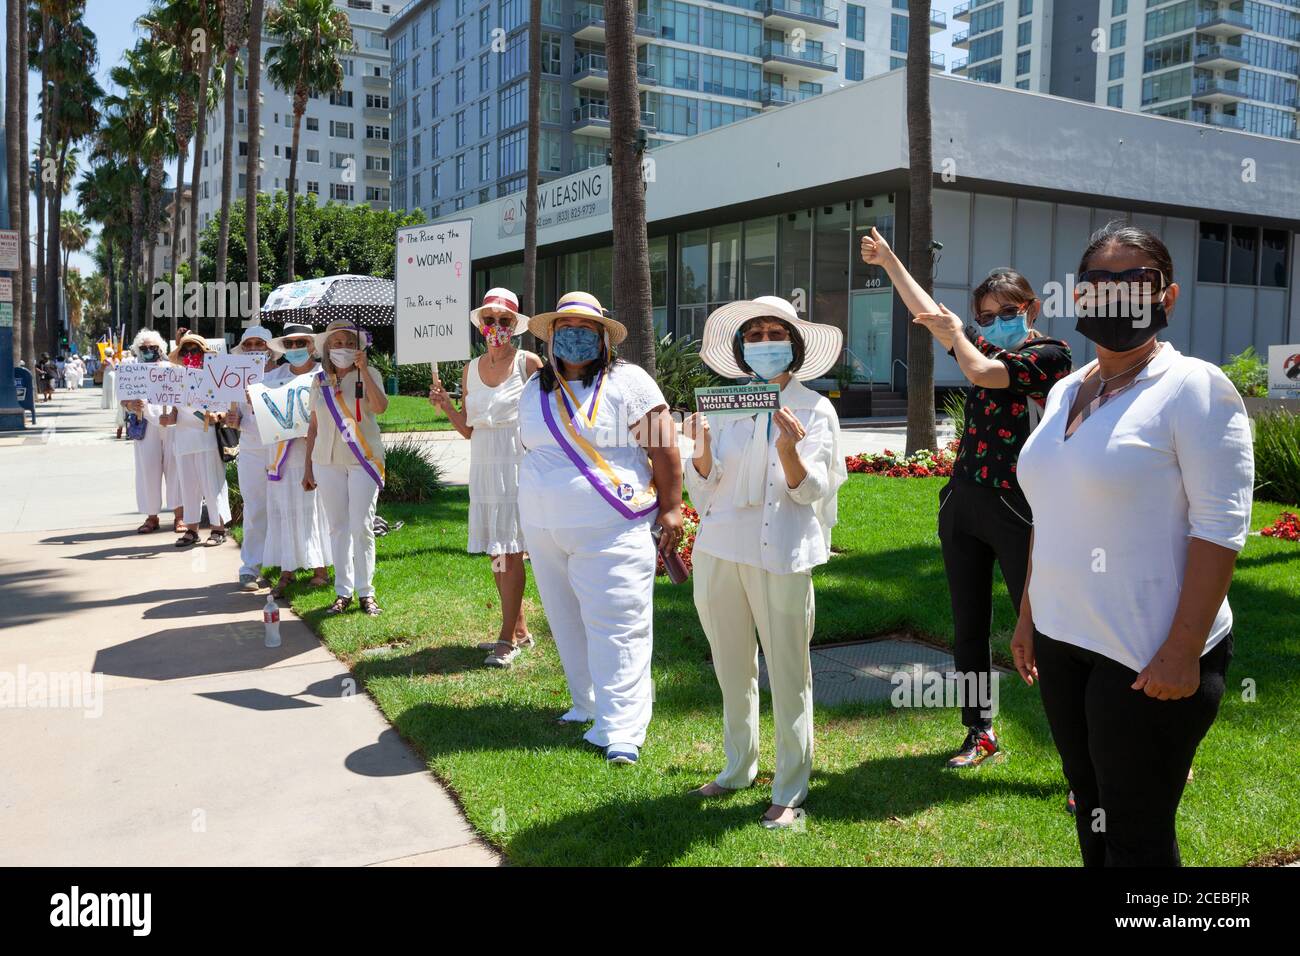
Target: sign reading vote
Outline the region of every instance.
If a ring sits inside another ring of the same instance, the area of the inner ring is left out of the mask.
[[[246,389],[262,381],[266,356],[263,351],[238,354],[206,354],[202,369],[188,369],[187,384],[188,396],[184,404],[194,407],[216,409],[244,401]]]
[[[298,376],[279,386],[256,384],[249,387],[250,404],[254,412],[259,435],[263,443],[273,443],[306,436],[310,419],[309,398],[313,373],[309,372]]]
[[[768,384],[745,385],[699,388],[695,389],[696,411],[710,415],[747,414],[764,411],[776,411],[780,406],[780,386]]]
[[[394,333],[396,358],[399,365],[468,359],[470,355],[471,261],[470,253],[471,219],[402,228],[396,232]]]
[[[143,400],[152,404],[183,406],[186,402],[188,378],[186,373],[192,370],[167,362],[143,363],[127,361],[118,368],[115,382],[117,398],[121,401]]]

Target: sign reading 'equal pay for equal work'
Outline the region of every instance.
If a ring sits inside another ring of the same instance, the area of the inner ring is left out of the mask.
[[[146,363],[128,362],[118,367],[115,383],[116,397],[122,401],[142,400],[152,404],[177,406],[185,404],[187,391],[187,372],[194,370],[167,362]]]
[[[470,358],[471,260],[471,219],[402,228],[396,231],[394,339],[397,363],[405,365],[428,362],[463,360]]]
[[[780,386],[767,384],[695,388],[696,408],[698,412],[710,415],[743,414],[752,414],[756,412],[775,412],[780,406]]]

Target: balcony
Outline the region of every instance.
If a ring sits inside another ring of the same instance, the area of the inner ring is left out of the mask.
[[[1194,83],[1192,96],[1194,100],[1216,104],[1236,103],[1248,99],[1245,89],[1238,82],[1216,77],[1197,77]]]
[[[364,88],[379,89],[385,90],[389,88],[390,84],[390,76],[376,76],[369,74],[364,74],[362,79]]]
[[[941,73],[945,71],[946,55],[943,53],[931,50],[930,55],[930,69]]]
[[[969,34],[969,30],[962,30],[953,34],[950,42],[953,47],[963,49],[969,49],[969,45],[970,39]]]
[[[604,103],[589,103],[573,108],[573,134],[595,136],[603,138],[610,138],[609,106]],[[642,110],[641,117],[641,127],[649,131],[655,129],[655,114]]]
[[[1222,44],[1204,44],[1196,46],[1195,66],[1222,70],[1235,69],[1249,64],[1249,58],[1241,47]]]
[[[583,150],[571,157],[570,172],[575,173],[596,167],[606,165],[607,159],[605,152],[593,150]]]
[[[947,18],[944,12],[936,10],[932,6],[930,17],[930,33],[933,34],[942,32],[947,29]]]
[[[964,57],[954,60],[950,68],[950,72],[955,75],[963,76],[965,75],[968,59]]]
[[[764,86],[760,92],[759,98],[762,105],[765,109],[783,106],[809,99],[819,95],[817,92],[794,89],[788,89],[772,86]]]
[[[1194,121],[1220,128],[1238,130],[1244,130],[1244,123],[1241,117],[1220,112],[1213,113],[1204,111],[1193,111],[1190,118]]]
[[[818,30],[833,30],[838,27],[839,19],[837,11],[816,0],[759,0],[754,7],[763,14],[764,26],[787,31],[792,29],[813,27]]]
[[[964,2],[958,3],[952,9],[951,14],[954,21],[958,21],[969,22],[971,14],[972,3],[967,0]]]
[[[362,108],[362,115],[367,118],[389,120],[391,113],[389,108],[366,106]]]
[[[1235,37],[1250,32],[1252,28],[1250,20],[1241,12],[1224,9],[1217,12],[1203,12],[1199,14],[1196,23],[1196,27],[1198,31],[1220,39]]]
[[[381,211],[388,211],[390,208],[390,201],[386,200],[368,200],[367,203],[372,210]]]
[[[367,133],[364,137],[364,146],[367,148],[373,148],[385,150],[390,149],[391,141],[388,136],[378,136]]]
[[[796,49],[791,44],[775,41],[765,41],[756,48],[755,55],[761,59],[765,68],[793,78],[812,79],[823,78],[827,73],[835,74],[837,67],[837,58],[835,53],[826,53],[816,48],[805,46],[801,49]]]
[[[364,170],[364,178],[369,181],[376,182],[388,182],[391,178],[391,171],[376,168],[366,167]]]
[[[586,53],[578,56],[574,63],[573,85],[583,89],[607,90],[608,86],[608,65],[606,55],[597,53]],[[638,61],[637,66],[637,82],[639,90],[658,85],[656,64]]]
[[[606,38],[606,24],[602,5],[584,5],[576,10],[572,17],[571,33],[575,39],[603,43]],[[635,40],[639,45],[657,37],[657,21],[655,17],[639,14],[636,19]]]

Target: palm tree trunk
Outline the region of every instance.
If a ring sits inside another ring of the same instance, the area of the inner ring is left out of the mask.
[[[143,324],[137,321],[138,298],[139,252],[143,230],[143,188],[138,182],[131,185],[131,238],[127,256],[127,275],[126,279],[127,307],[127,317],[129,331],[132,336],[142,328]]]
[[[21,206],[20,240],[21,260],[21,315],[25,330],[23,340],[25,360],[29,369],[34,369],[36,357],[35,327],[32,292],[32,268],[29,241],[31,229],[29,169],[30,146],[28,128],[29,110],[28,106],[29,54],[26,40],[28,28],[28,10],[26,0],[19,0],[19,23],[18,32],[22,40],[19,53],[19,122],[16,134],[19,139],[20,161],[19,165]]]
[[[23,256],[27,251],[21,243],[21,204],[28,192],[21,187],[21,171],[27,164],[20,162],[18,127],[20,122],[19,101],[20,88],[18,74],[20,58],[19,49],[19,0],[7,0],[6,17],[7,44],[6,55],[5,105],[6,151],[9,227],[20,230],[19,253]],[[23,357],[23,341],[24,329],[20,294],[13,326],[12,352],[15,362]],[[17,280],[21,284],[21,268]]]
[[[144,286],[144,308],[146,316],[152,317],[153,288],[157,274],[156,269],[156,258],[154,252],[161,223],[162,207],[162,192],[165,176],[163,156],[159,153],[150,161],[148,175],[148,205],[145,220],[145,228],[143,254],[145,259],[146,280]],[[175,340],[179,323],[177,315],[172,314],[170,324],[170,335]]]
[[[605,0],[606,44],[612,161],[612,216],[614,308],[629,332],[623,347],[623,356],[629,361],[639,365],[653,377],[656,371],[643,179],[641,163],[642,151],[638,143],[640,128],[640,105],[637,87],[635,39],[635,5],[625,0]]]
[[[308,97],[305,88],[295,91],[294,104],[294,121],[290,161],[288,189],[286,260],[284,282],[293,282],[295,278],[296,202],[296,176],[297,170],[301,120],[307,104]]]
[[[105,234],[104,239],[106,246],[107,292],[108,300],[107,304],[110,318],[110,326],[114,334],[109,336],[111,341],[120,323],[120,319],[117,307],[118,301],[118,292],[116,282],[116,274],[114,248],[112,238]]]
[[[215,282],[222,283],[226,282],[230,220],[230,212],[233,184],[233,158],[237,140],[234,125],[235,55],[227,50],[223,110],[224,133],[222,147],[222,184],[217,255],[215,269]],[[216,319],[218,338],[224,333],[224,310],[219,310]]]
[[[36,248],[36,297],[33,323],[39,351],[53,353],[55,343],[50,340],[50,331],[46,318],[45,223],[47,207],[45,173],[45,162],[51,124],[50,118],[51,112],[48,108],[42,108],[36,173],[37,213]],[[47,62],[52,33],[48,8],[42,7],[42,37],[40,62],[42,99],[48,104],[49,83]]]
[[[190,276],[192,281],[200,281],[198,246],[198,206],[199,200],[198,185],[202,167],[201,163],[206,137],[208,90],[212,61],[210,47],[206,47],[201,57],[199,69],[199,95],[191,183],[191,196],[189,206],[189,248]]]
[[[525,221],[523,288],[521,292],[522,308],[525,315],[535,315],[536,301],[537,221],[536,214],[539,183],[541,52],[541,0],[530,0],[528,116],[526,210]]]
[[[249,289],[252,296],[252,313],[248,318],[248,324],[255,322],[260,310],[260,291],[258,267],[257,201],[260,142],[260,95],[262,50],[263,0],[251,0],[248,40],[248,98],[249,144],[246,171],[246,237]]]
[[[930,94],[931,78],[929,36],[931,0],[911,0],[906,82],[909,153],[909,270],[928,295],[933,290],[932,125]],[[935,419],[933,336],[924,326],[909,321],[907,351],[907,427],[906,454],[937,447]]]
[[[181,310],[182,292],[180,275],[179,242],[181,234],[181,209],[185,186],[185,161],[188,150],[188,140],[177,136],[177,145],[179,152],[176,167],[176,189],[174,202],[171,246],[173,255],[172,274],[172,294],[171,323],[174,331],[177,327]]]
[[[49,209],[47,215],[46,258],[47,320],[50,331],[51,341],[57,342],[62,324],[60,310],[61,303],[60,248],[60,222],[65,174],[64,165],[69,144],[64,140],[58,144],[54,187],[49,190]],[[57,116],[61,97],[56,84],[53,99],[53,112]]]

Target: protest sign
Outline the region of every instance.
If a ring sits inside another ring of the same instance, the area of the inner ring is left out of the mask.
[[[118,367],[116,382],[116,396],[121,401],[143,400],[152,404],[169,405],[184,405],[187,392],[187,372],[192,370],[166,362],[147,363],[129,362]]]
[[[261,352],[237,354],[206,354],[202,368],[188,370],[186,405],[210,409],[224,408],[232,403],[244,402],[247,387],[261,382],[267,353]]]
[[[267,444],[306,436],[310,419],[309,394],[314,373],[309,372],[298,376],[282,385],[271,387],[259,383],[249,387],[250,403],[255,416],[258,432],[262,442]]]
[[[745,385],[699,388],[695,389],[696,411],[710,415],[749,414],[765,411],[776,411],[780,406],[780,387],[776,385],[754,384]]]
[[[396,359],[399,365],[468,359],[470,355],[470,324],[467,320],[471,305],[471,219],[397,229],[396,239],[394,332]]]

